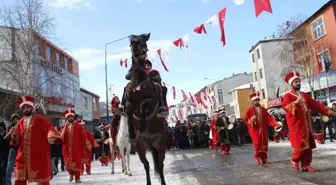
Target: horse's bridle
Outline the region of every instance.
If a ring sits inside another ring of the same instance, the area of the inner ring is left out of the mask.
[[[134,42],[135,41],[131,41],[130,47],[132,52],[132,59],[135,60],[135,64],[137,68],[141,69],[142,71],[146,73],[146,69],[140,66],[139,63],[139,59],[145,60],[146,54],[147,56],[147,51],[149,51],[147,47],[147,45],[145,41],[141,40],[136,42],[139,42],[140,46],[140,56],[134,56],[135,54],[133,46]]]

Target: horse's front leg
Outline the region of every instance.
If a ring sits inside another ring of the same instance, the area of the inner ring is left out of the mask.
[[[132,174],[130,170],[130,152],[131,146],[126,146],[126,153],[125,151],[126,159],[126,168],[128,172],[128,176],[132,176]]]

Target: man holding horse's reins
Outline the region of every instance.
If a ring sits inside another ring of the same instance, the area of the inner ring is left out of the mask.
[[[116,137],[118,130],[118,128],[120,123],[121,115],[123,111],[119,106],[120,104],[120,100],[118,96],[114,96],[112,99],[111,104],[111,110],[113,114],[112,126],[111,133],[110,132],[113,142],[113,146],[117,145],[116,144]]]

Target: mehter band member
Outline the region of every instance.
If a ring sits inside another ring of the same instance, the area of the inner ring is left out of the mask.
[[[62,147],[62,151],[65,163],[66,170],[67,170],[70,176],[69,180],[71,183],[74,179],[75,176],[75,182],[77,183],[81,183],[80,176],[81,176],[82,166],[82,162],[84,151],[85,138],[83,129],[79,122],[74,120],[75,115],[75,111],[73,109],[69,109],[64,111],[64,116],[66,120],[66,125],[62,128],[61,132],[64,142]]]
[[[221,147],[221,149],[222,155],[226,155],[229,154],[230,150],[230,144],[228,128],[229,124],[230,124],[228,119],[225,115],[225,111],[223,110],[220,111],[220,116],[217,118],[216,123],[216,129],[218,133],[220,141]]]
[[[260,100],[258,91],[250,94],[250,98],[252,103],[252,105],[246,112],[244,118],[245,123],[247,124],[249,133],[253,143],[254,149],[254,158],[257,165],[259,165],[261,159],[262,164],[269,164],[270,162],[268,159],[268,133],[269,125],[274,126],[272,127],[278,128],[280,127],[271,115],[267,112],[265,108],[260,105]]]
[[[44,117],[34,112],[34,105],[35,99],[30,96],[23,96],[18,99],[17,103],[25,116],[19,121],[15,127],[11,128],[10,133],[13,145],[18,147],[18,153],[16,159],[15,166],[15,185],[25,185],[29,182],[37,182],[42,185],[50,185],[51,174],[50,163],[50,148],[49,144],[56,144],[62,142],[61,138],[59,134],[55,129],[53,125]]]
[[[286,113],[286,116],[289,129],[291,146],[294,153],[291,160],[293,170],[300,171],[299,164],[301,162],[302,171],[313,172],[317,170],[311,167],[310,165],[312,161],[312,149],[316,148],[312,126],[312,123],[310,110],[325,115],[331,115],[335,117],[336,113],[330,110],[322,104],[316,101],[303,92],[300,92],[301,84],[299,73],[295,72],[291,72],[286,75],[285,80],[287,84],[291,86],[291,91],[285,94],[283,103],[283,107]]]

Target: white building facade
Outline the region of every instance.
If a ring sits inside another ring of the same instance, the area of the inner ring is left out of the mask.
[[[234,115],[234,107],[231,107],[230,104],[233,100],[232,95],[229,94],[230,91],[235,88],[239,86],[253,82],[253,78],[251,73],[244,72],[244,73],[233,74],[231,77],[228,77],[214,83],[210,89],[212,88],[211,92],[209,92],[214,94],[215,100],[213,108],[215,111],[224,108],[227,116]]]
[[[250,54],[252,66],[253,81],[256,91],[260,92],[260,98],[263,100],[267,100],[272,99],[277,97],[278,90],[279,88],[279,94],[285,93],[288,88],[285,83],[281,74],[283,69],[287,67],[290,61],[283,61],[286,60],[290,60],[295,61],[292,52],[282,52],[285,50],[292,51],[292,39],[288,38],[281,39],[277,38],[278,39],[269,39],[260,41],[251,48],[249,52]],[[288,56],[281,56],[285,54]]]

